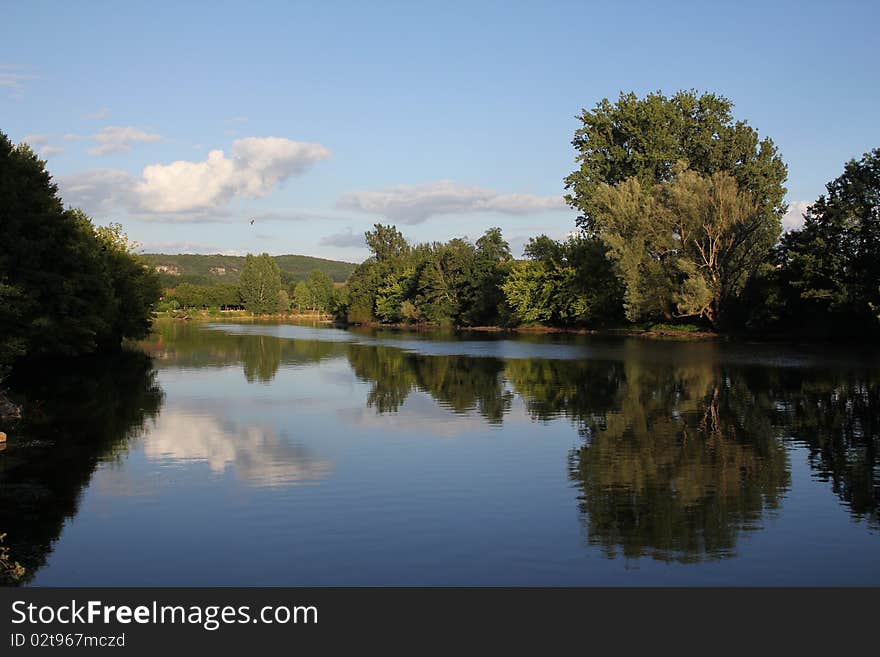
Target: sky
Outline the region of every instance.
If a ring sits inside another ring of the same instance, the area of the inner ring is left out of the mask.
[[[564,177],[576,168],[571,141],[581,110],[620,93],[693,89],[721,94],[735,102],[734,115],[774,141],[788,167],[789,228],[850,159],[880,145],[880,50],[875,39],[880,10],[878,2],[398,2],[62,2],[0,0],[4,23],[0,45],[0,129],[15,142],[27,141],[46,161],[66,204],[84,208],[100,225],[116,220],[144,252],[301,254],[357,262],[368,256],[362,234],[376,222],[393,223],[413,242],[479,237],[489,227],[500,226],[517,256],[529,237],[544,233],[560,239],[575,228],[576,213],[563,203]]]

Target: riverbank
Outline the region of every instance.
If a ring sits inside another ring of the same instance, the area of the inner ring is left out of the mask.
[[[839,344],[842,336],[769,333],[762,334],[748,333],[719,333],[692,325],[682,325],[658,324],[643,326],[597,328],[526,325],[509,327],[493,325],[483,326],[454,326],[426,323],[383,323],[375,322],[345,323],[328,314],[297,313],[253,315],[244,311],[200,311],[185,313],[181,311],[154,313],[156,319],[164,321],[218,321],[229,320],[239,322],[259,321],[309,323],[332,325],[343,328],[354,327],[423,333],[438,331],[453,331],[461,333],[499,333],[532,335],[555,334],[631,337],[659,340],[686,341],[750,341],[774,343]],[[848,342],[873,344],[875,340],[870,336],[853,336]]]
[[[244,311],[212,311],[204,310],[180,311],[170,311],[154,313],[154,318],[162,320],[195,321],[213,321],[226,319],[238,321],[255,320],[276,320],[311,321],[325,323],[330,323],[334,321],[332,315],[317,313],[294,313],[257,315]]]
[[[331,315],[318,313],[297,313],[254,315],[245,311],[221,311],[200,310],[191,312],[177,311],[155,313],[154,318],[161,320],[186,321],[215,321],[219,320],[252,321],[280,321],[311,322],[368,328],[423,332],[442,330],[451,330],[459,332],[490,333],[555,334],[627,336],[661,339],[699,340],[715,340],[724,339],[729,336],[710,331],[700,330],[691,325],[679,327],[668,325],[658,325],[646,328],[612,328],[592,329],[580,327],[558,327],[542,325],[528,325],[508,327],[494,325],[486,326],[454,326],[426,323],[391,323],[365,322],[349,324],[340,322]]]
[[[417,331],[430,331],[444,329],[462,332],[489,333],[553,334],[595,335],[600,336],[626,336],[665,339],[700,340],[719,340],[729,337],[715,332],[689,329],[676,329],[671,327],[657,328],[613,328],[593,329],[578,327],[558,327],[539,325],[531,325],[511,327],[493,326],[474,326],[470,327],[456,326],[446,326],[435,324],[420,324],[363,322],[354,325],[359,327]]]

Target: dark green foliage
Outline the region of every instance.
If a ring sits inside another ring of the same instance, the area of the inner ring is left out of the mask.
[[[489,324],[498,324],[508,315],[501,286],[507,275],[512,258],[508,243],[504,240],[500,228],[489,228],[476,242],[471,277],[465,289],[465,301],[466,309],[462,316],[462,323],[466,325]]]
[[[282,290],[279,265],[268,254],[264,253],[259,256],[247,255],[239,283],[239,290],[242,301],[249,312],[256,314],[271,314],[277,312],[279,303],[279,295]]]
[[[374,231],[366,231],[365,236],[367,245],[373,253],[377,262],[387,262],[404,256],[409,250],[409,246],[404,237],[397,228],[391,225],[386,226],[381,224],[374,224]]]
[[[164,298],[165,302],[176,301],[179,308],[216,308],[232,306],[238,306],[242,304],[238,286],[233,284],[224,284],[203,286],[184,283],[166,292]]]
[[[357,267],[348,283],[346,313],[348,321],[358,323],[378,321],[390,323],[402,322],[468,326],[497,323],[505,315],[504,300],[500,287],[510,263],[509,247],[497,228],[490,229],[475,244],[463,239],[453,239],[446,243],[421,244],[410,248],[396,228],[377,224],[374,230],[366,233],[366,240],[375,255]]]
[[[726,172],[733,176],[740,189],[753,195],[769,219],[774,217],[777,234],[780,220],[785,211],[784,199],[787,170],[770,138],[759,139],[758,133],[744,121],[734,121],[731,111],[734,103],[722,96],[694,91],[681,91],[668,98],[658,91],[640,99],[633,93],[621,94],[615,104],[604,98],[592,111],[583,110],[579,118],[583,125],[575,133],[572,143],[577,151],[579,168],[565,179],[566,188],[571,191],[565,200],[580,213],[578,224],[589,232],[594,228],[595,192],[601,184],[615,185],[635,176],[644,187],[672,179],[676,165],[683,162],[693,171],[706,176],[719,172]]]
[[[555,325],[570,325],[583,324],[602,325],[615,324],[623,321],[623,287],[607,255],[607,248],[597,238],[571,237],[565,242],[557,242],[543,235],[531,239],[525,249],[527,260],[514,263],[507,278],[501,286],[514,320],[519,323],[545,323]]]
[[[154,272],[147,268],[139,257],[133,254],[134,244],[130,243],[122,231],[121,224],[112,224],[107,227],[98,227],[95,231],[99,241],[106,271],[114,292],[115,312],[112,316],[111,335],[138,339],[146,337],[150,333],[152,322],[152,312],[161,294],[158,277]]]
[[[781,247],[782,284],[786,288],[789,316],[794,323],[817,317],[824,319],[823,328],[832,333],[876,331],[880,326],[876,316],[880,310],[880,149],[875,149],[858,160],[852,160],[846,164],[843,174],[826,185],[827,193],[821,197],[806,211],[804,228],[786,234]]]
[[[22,356],[55,355],[74,355],[93,352],[100,346],[117,345],[124,337],[141,337],[148,331],[152,308],[158,299],[159,291],[155,275],[144,269],[118,226],[95,228],[88,217],[79,210],[65,209],[44,163],[25,145],[15,146],[0,132],[0,244],[0,297],[3,303],[0,312],[0,361],[7,362]]]
[[[311,272],[306,280],[300,281],[290,290],[294,305],[299,312],[326,313],[331,313],[335,310],[334,303],[334,287],[333,282],[323,271],[315,269]]]

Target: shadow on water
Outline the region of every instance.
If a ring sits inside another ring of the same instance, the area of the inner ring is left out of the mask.
[[[52,362],[51,368],[34,365],[14,373],[6,383],[12,397],[22,407],[22,419],[10,432],[9,446],[0,456],[0,533],[7,533],[5,542],[10,558],[24,566],[24,576],[19,583],[26,583],[45,562],[67,519],[76,515],[81,493],[88,485],[98,463],[113,459],[126,450],[129,440],[143,430],[146,421],[158,415],[163,399],[150,358],[138,351],[123,351],[109,356]]]

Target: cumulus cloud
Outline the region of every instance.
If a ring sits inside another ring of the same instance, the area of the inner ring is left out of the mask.
[[[794,202],[790,202],[788,211],[784,216],[782,222],[784,232],[800,229],[803,225],[803,215],[812,203],[808,201],[798,201]]]
[[[65,200],[92,212],[105,212],[123,207],[131,213],[145,215],[145,219],[173,221],[223,221],[221,206],[236,197],[263,197],[277,185],[292,176],[304,174],[314,163],[330,157],[330,151],[320,144],[298,142],[283,138],[268,137],[239,139],[233,143],[230,157],[221,150],[211,150],[203,161],[176,161],[169,164],[156,164],[145,167],[140,178],[116,169],[101,169],[66,177],[60,181]]]
[[[330,157],[329,151],[321,144],[296,142],[285,138],[268,137],[239,139],[232,144],[232,157],[227,157],[222,150],[211,150],[204,161],[195,162],[179,160],[166,165],[151,165],[144,169],[142,179],[135,188],[143,209],[154,212],[176,212],[213,207],[226,202],[237,196],[262,197],[283,180],[303,173],[316,162]]]
[[[25,136],[22,140],[22,142],[28,144],[31,148],[33,150],[44,156],[48,156],[60,153],[64,151],[63,147],[49,144],[49,136],[41,134],[31,134]]]
[[[323,246],[350,247],[365,247],[365,238],[363,232],[355,233],[349,228],[345,231],[329,235],[320,239],[319,244]]]
[[[561,196],[541,196],[525,193],[503,194],[493,190],[472,186],[464,186],[448,179],[434,182],[416,185],[397,185],[381,191],[356,191],[345,194],[338,202],[338,207],[384,216],[401,223],[416,224],[436,215],[482,212],[494,212],[514,215],[557,210],[564,210],[566,206]]]
[[[92,137],[98,145],[88,150],[89,154],[99,156],[113,153],[130,151],[135,143],[151,143],[163,140],[161,135],[144,131],[130,126],[107,126]]]
[[[132,208],[138,204],[133,189],[136,179],[126,172],[115,169],[98,169],[63,177],[58,181],[64,201],[68,204],[79,207],[93,215],[106,215],[120,208]]]

